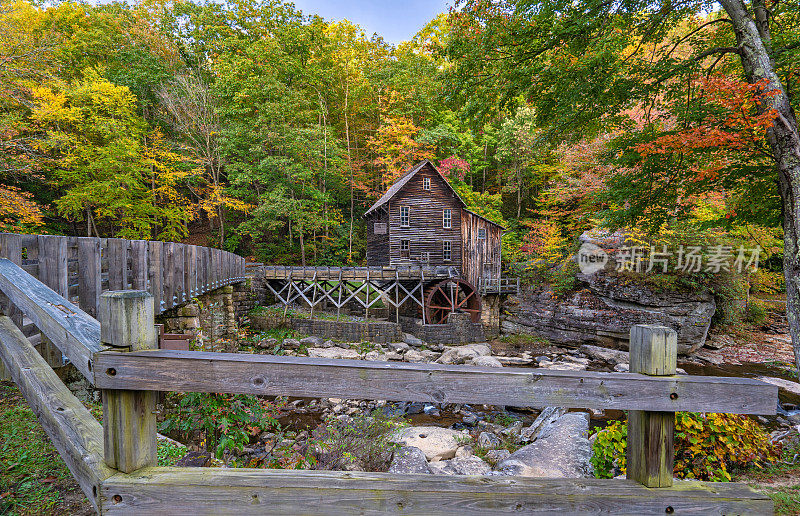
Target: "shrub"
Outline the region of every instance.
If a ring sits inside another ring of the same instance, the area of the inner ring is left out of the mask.
[[[159,426],[161,432],[177,431],[184,434],[203,433],[206,451],[213,451],[218,458],[236,451],[241,451],[249,441],[251,435],[258,435],[261,431],[280,427],[277,418],[280,409],[285,403],[285,399],[274,402],[266,401],[250,395],[232,395],[209,393],[188,393],[184,394],[170,393],[168,397],[170,407],[164,420]]]
[[[746,318],[747,321],[753,324],[760,324],[767,318],[768,310],[768,306],[765,302],[755,298],[750,298],[750,299],[747,305]]]
[[[405,424],[402,420],[384,415],[376,411],[372,416],[362,415],[340,419],[332,416],[315,431],[314,445],[316,449],[315,457],[317,461],[314,469],[329,470],[342,470],[387,471],[393,454],[399,445],[391,441],[391,432]]]
[[[726,414],[705,414],[680,412],[676,414],[675,439],[675,458],[674,475],[679,478],[719,481],[731,481],[731,470],[749,467],[760,468],[778,459],[778,450],[768,435],[756,422],[742,415]],[[625,473],[625,454],[627,434],[627,422],[617,421],[598,432],[592,446],[593,454],[591,461],[599,478],[610,478],[619,473]]]

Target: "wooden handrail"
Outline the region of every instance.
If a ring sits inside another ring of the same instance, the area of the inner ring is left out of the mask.
[[[778,388],[753,379],[680,375],[659,377],[628,373],[580,372],[515,368],[490,368],[470,366],[295,357],[248,354],[163,350],[122,353],[110,351],[95,354],[96,385],[100,388],[188,392],[213,392],[430,402],[435,403],[470,403],[532,407],[559,406],[574,408],[594,408],[741,413],[746,414],[776,414]]]
[[[185,244],[111,238],[107,239],[50,235],[25,235],[0,233],[0,257],[9,259],[93,317],[97,317],[100,293],[109,290],[145,290],[154,295],[156,315],[208,291],[245,280],[245,258],[223,250]]]
[[[92,371],[92,360],[94,354],[105,349],[100,340],[100,323],[69,301],[23,270],[7,258],[0,258],[0,291],[33,322],[36,327],[51,341],[90,382],[94,384],[94,375]]]

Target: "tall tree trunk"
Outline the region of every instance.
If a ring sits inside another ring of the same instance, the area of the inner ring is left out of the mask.
[[[352,264],[352,249],[353,237],[354,215],[354,177],[351,152],[351,142],[349,130],[349,118],[348,114],[349,94],[349,71],[346,69],[345,100],[344,112],[346,135],[346,139],[348,158],[348,162],[350,178],[350,219],[348,245],[348,262]]]
[[[797,367],[800,372],[800,133],[796,116],[792,108],[785,88],[776,72],[768,52],[769,38],[768,16],[760,1],[756,0],[754,6],[758,22],[753,18],[742,0],[719,0],[733,22],[738,45],[738,50],[747,79],[751,84],[764,80],[769,81],[764,92],[776,92],[764,98],[759,108],[763,110],[774,109],[777,113],[774,125],[766,132],[776,165],[781,196],[783,201],[784,251],[784,271],[787,295],[787,314]]]

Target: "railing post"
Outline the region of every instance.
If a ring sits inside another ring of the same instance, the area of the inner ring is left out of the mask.
[[[674,448],[674,412],[630,411],[628,415],[627,458],[627,478],[634,480],[648,487],[671,487],[673,482]],[[630,338],[630,372],[654,376],[671,376],[676,373],[677,357],[677,335],[675,331],[663,326],[639,325],[631,327]],[[670,397],[678,395],[674,392]]]
[[[104,455],[106,464],[110,467],[126,473],[157,464],[156,445],[156,411],[157,391],[102,390],[103,403]],[[100,305],[101,342],[117,348],[121,352],[157,349],[157,339],[154,323],[154,297],[145,291],[122,290],[102,293]],[[111,367],[96,374],[116,375],[116,371]]]

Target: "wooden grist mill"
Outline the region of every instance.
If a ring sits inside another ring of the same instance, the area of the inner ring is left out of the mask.
[[[481,322],[483,297],[518,293],[518,279],[501,278],[501,240],[503,227],[476,213],[472,212],[430,161],[425,160],[404,173],[365,214],[367,230],[367,267],[262,267],[263,280],[276,299],[286,306],[295,302],[307,304],[313,310],[319,305],[335,307],[338,314],[345,305],[359,305],[367,313],[379,301],[392,308],[396,319],[400,314],[420,318],[423,324],[446,324],[451,313],[467,313],[472,322]]]

